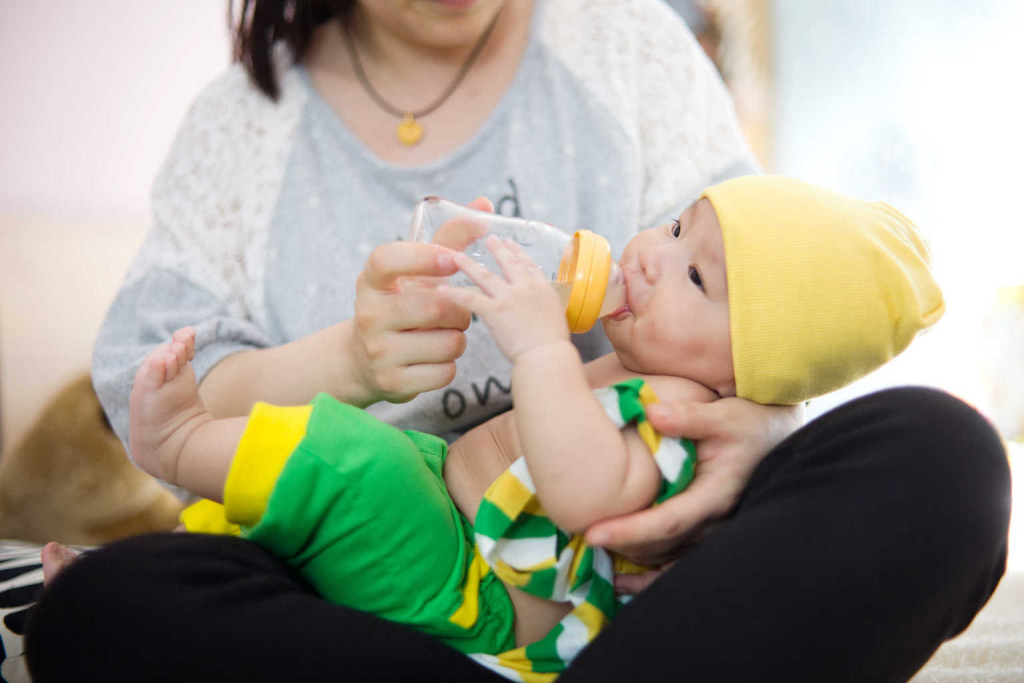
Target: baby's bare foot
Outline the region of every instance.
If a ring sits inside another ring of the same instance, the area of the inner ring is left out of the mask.
[[[41,549],[41,559],[44,578],[44,585],[48,586],[68,565],[77,560],[78,554],[74,551],[62,545],[55,542],[49,542]]]
[[[195,352],[195,328],[186,327],[175,332],[170,343],[160,345],[145,358],[135,376],[130,399],[130,449],[135,462],[145,471],[170,483],[176,483],[178,459],[189,436],[200,425],[212,419],[201,402],[191,361]]]

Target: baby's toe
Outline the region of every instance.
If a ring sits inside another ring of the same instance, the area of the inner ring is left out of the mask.
[[[178,342],[172,342],[171,348],[176,358],[179,368],[185,364],[189,360],[187,348],[185,344]]]
[[[165,382],[166,372],[166,363],[167,351],[164,344],[153,350],[140,366],[136,374],[134,382],[134,386],[144,388],[154,389],[158,388]]]
[[[172,341],[182,344],[185,348],[187,360],[193,360],[195,352],[195,345],[196,331],[194,327],[185,327],[176,331],[172,337]]]
[[[172,343],[169,348],[164,360],[165,368],[165,381],[169,382],[177,375],[180,368],[183,364],[185,355],[184,347],[180,344],[176,343]]]

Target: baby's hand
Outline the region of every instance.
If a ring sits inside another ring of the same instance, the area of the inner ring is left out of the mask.
[[[563,304],[543,273],[513,241],[504,242],[492,235],[486,243],[502,271],[504,279],[490,271],[461,252],[454,252],[450,255],[454,262],[480,289],[446,286],[439,286],[438,291],[455,303],[469,309],[483,319],[502,353],[513,362],[524,353],[533,348],[556,342],[568,341],[570,337]]]

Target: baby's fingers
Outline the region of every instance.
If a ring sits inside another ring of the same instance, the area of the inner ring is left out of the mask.
[[[512,240],[506,240],[505,244],[515,259],[517,259],[524,269],[524,273],[529,279],[546,282],[549,280],[540,267],[535,264],[530,257],[520,245]]]
[[[503,274],[509,283],[517,283],[533,281],[539,276],[544,280],[543,276],[522,249],[512,240],[501,240],[494,236],[490,236],[486,242],[487,246],[501,269]]]
[[[506,284],[504,280],[462,252],[455,252],[448,255],[453,259],[454,264],[474,282],[485,293],[490,296],[495,296],[500,292],[502,287]]]

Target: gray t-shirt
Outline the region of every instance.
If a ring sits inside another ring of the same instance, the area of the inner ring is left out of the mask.
[[[435,163],[405,168],[379,160],[346,126],[315,89],[302,66],[281,68],[282,95],[276,104],[257,91],[238,64],[207,88],[192,107],[156,180],[152,195],[154,225],[109,311],[97,339],[93,361],[94,384],[115,431],[127,442],[129,396],[133,375],[146,353],[182,325],[198,328],[195,369],[200,379],[227,354],[289,342],[352,316],[356,275],[375,246],[404,237],[415,203],[431,194],[464,203],[481,194],[492,198],[498,212],[548,222],[569,232],[586,227],[608,237],[615,257],[637,230],[663,222],[693,201],[705,186],[732,176],[757,171],[724,86],[683,22],[659,0],[536,0],[527,47],[513,83],[484,124],[466,144]],[[481,322],[473,322],[454,383],[401,405],[376,404],[369,411],[396,425],[449,436],[510,407],[509,364],[496,349]],[[586,360],[608,348],[600,330],[576,339]]]

